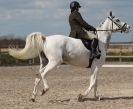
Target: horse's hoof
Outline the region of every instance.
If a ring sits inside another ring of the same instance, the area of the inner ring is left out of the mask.
[[[95,96],[95,99],[99,101],[101,100],[101,97],[99,96]]]
[[[42,92],[41,90],[39,95],[41,96],[45,94],[46,92],[43,88]]]
[[[35,102],[35,99],[33,98],[30,99],[31,102]]]
[[[102,99],[99,95],[98,98],[99,101],[102,100]]]
[[[84,101],[83,96],[84,95],[80,94],[78,96],[78,100],[79,102],[83,102]]]

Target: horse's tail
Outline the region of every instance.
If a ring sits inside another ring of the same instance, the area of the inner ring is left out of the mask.
[[[44,37],[43,36],[41,33],[37,32],[33,33],[32,33],[27,36],[26,40],[26,44],[24,48],[23,49],[9,48],[9,55],[10,55],[18,59],[29,59],[37,57],[39,55],[39,51],[40,52],[43,50],[44,42],[46,38]]]

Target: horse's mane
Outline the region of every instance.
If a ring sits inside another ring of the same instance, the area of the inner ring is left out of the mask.
[[[97,28],[98,28],[98,29],[102,27],[102,26],[105,22],[107,20],[105,20],[101,23],[100,24]]]

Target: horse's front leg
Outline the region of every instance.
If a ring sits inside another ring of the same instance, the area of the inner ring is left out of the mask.
[[[97,95],[97,74],[99,70],[98,67],[94,67],[96,68],[92,69],[92,74],[90,78],[90,84],[88,88],[83,94],[79,94],[78,100],[81,101],[83,101],[84,97],[86,97],[90,92],[93,87],[94,87],[94,97],[98,98],[97,97],[96,93]]]
[[[95,82],[94,89],[94,98],[98,98],[98,97],[97,93],[98,95],[97,88],[98,84],[97,86],[98,83],[97,80],[98,82],[97,77]]]

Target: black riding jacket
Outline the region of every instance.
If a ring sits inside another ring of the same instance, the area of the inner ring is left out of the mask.
[[[71,31],[69,36],[75,38],[79,38],[80,40],[81,37],[86,35],[87,34],[84,30],[84,29],[88,31],[96,31],[96,29],[92,26],[85,22],[80,13],[76,10],[72,12],[71,13],[69,16],[69,22]]]

